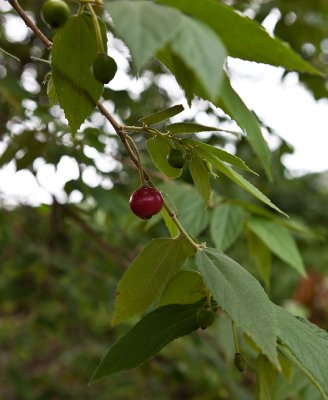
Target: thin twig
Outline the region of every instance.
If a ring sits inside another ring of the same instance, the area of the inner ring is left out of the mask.
[[[49,50],[52,48],[52,43],[42,32],[33,22],[28,16],[24,10],[22,9],[17,0],[8,0],[8,1],[15,10],[24,21],[25,23],[45,45]]]
[[[145,169],[140,164],[138,159],[132,150],[128,141],[125,136],[124,125],[119,124],[107,109],[98,101],[97,105],[100,111],[106,118],[111,124],[121,140],[129,155],[132,161],[135,165],[141,174],[143,174],[145,180],[150,186],[154,186],[149,175]],[[187,239],[190,244],[196,251],[202,247],[194,241],[191,237],[186,231],[181,224],[172,208],[171,208],[164,199],[164,207],[182,235]]]
[[[131,160],[143,176],[146,183],[154,187],[154,186],[148,173],[140,164],[138,158],[129,144],[126,134],[124,125],[119,124],[107,109],[99,102],[96,103],[100,111],[110,123],[118,135],[128,153]],[[17,0],[8,0],[11,5],[25,22],[26,24],[45,45],[50,51],[52,47],[52,43],[31,20],[20,6]],[[175,213],[164,200],[164,206],[182,235],[189,241],[192,247],[196,250],[201,247],[192,239],[179,222]],[[102,238],[93,228],[86,224],[86,222],[77,215],[71,213],[71,217],[77,221],[85,230],[91,234],[96,235],[98,243],[102,243],[104,248],[113,253],[114,249],[105,241]],[[120,264],[123,261],[120,254],[116,253],[115,258],[120,257],[121,259]],[[125,258],[123,263],[126,263]]]
[[[128,140],[125,136],[124,125],[119,124],[107,109],[99,102],[98,101],[97,105],[100,111],[110,123],[116,132],[122,142],[122,143],[127,151],[131,160],[138,170],[139,170],[139,163],[137,158],[130,146]],[[142,167],[142,171],[145,181],[148,183],[152,182],[149,175]]]

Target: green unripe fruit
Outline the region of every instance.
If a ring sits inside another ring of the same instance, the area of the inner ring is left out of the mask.
[[[198,311],[197,316],[197,320],[199,324],[199,325],[202,329],[206,329],[208,327],[213,324],[214,321],[216,316],[216,312],[211,308],[207,307],[203,307]]]
[[[244,371],[246,362],[244,357],[241,353],[237,352],[234,357],[234,363],[237,369],[241,372],[243,372]]]
[[[92,65],[92,72],[96,80],[101,83],[105,84],[111,81],[114,77],[117,71],[117,65],[114,59],[111,57],[105,54],[98,54],[93,64]]]
[[[186,158],[183,152],[179,149],[175,148],[171,148],[169,153],[167,157],[167,160],[170,166],[171,166],[174,168],[180,169],[184,166],[186,159]]]
[[[66,2],[62,0],[47,0],[43,5],[41,11],[41,15],[44,22],[50,27],[55,29],[60,27],[64,25],[68,19],[70,15],[70,9]]]

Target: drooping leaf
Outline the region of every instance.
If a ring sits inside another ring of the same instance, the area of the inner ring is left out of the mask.
[[[223,251],[230,247],[236,240],[241,233],[246,219],[246,214],[244,210],[240,207],[229,204],[219,204],[215,209],[212,215],[211,221],[210,230],[211,237],[214,243],[217,248]]]
[[[222,161],[229,163],[238,167],[248,172],[255,174],[245,163],[242,159],[217,147],[215,147],[206,143],[203,143],[199,141],[190,139],[182,139],[181,143],[187,144],[197,149],[198,153],[202,154],[203,158],[212,163],[214,163],[210,160],[214,157],[218,158]]]
[[[205,90],[212,101],[216,100],[220,92],[220,88],[223,77],[223,67],[226,57],[226,51],[220,39],[208,26],[201,22],[187,16],[182,15],[178,29],[170,45],[175,53],[180,57],[199,79],[202,86]]]
[[[277,328],[277,323],[273,306],[259,282],[240,265],[223,253],[216,249],[206,248],[196,253],[196,265],[203,278],[204,282],[219,305],[230,317],[256,344],[272,363],[279,367],[276,348]]]
[[[163,207],[162,211],[161,212],[166,226],[170,234],[170,236],[174,238],[178,236],[180,232],[179,231],[176,225],[173,221],[171,217],[165,208]]]
[[[51,64],[52,68],[52,77],[60,106],[64,111],[69,124],[72,135],[74,136],[76,132],[84,121],[92,112],[103,91],[103,85],[95,80],[91,72],[91,66],[97,54],[97,45],[95,32],[91,18],[87,14],[83,14],[70,17],[66,24],[56,32],[53,43]],[[102,28],[104,45],[107,42],[104,25],[99,21]]]
[[[202,132],[212,132],[221,131],[223,130],[217,127],[208,126],[200,124],[188,122],[183,122],[181,123],[174,123],[166,126],[168,132],[173,135],[180,134],[186,134]]]
[[[247,239],[248,249],[250,256],[256,267],[267,289],[270,287],[271,266],[272,254],[268,247],[254,234],[250,230],[247,233]]]
[[[49,99],[49,103],[50,107],[54,106],[58,100],[58,98],[52,76],[51,75],[47,83],[47,94]]]
[[[222,85],[220,101],[219,99],[216,104],[235,120],[242,130],[246,133],[246,137],[255,153],[258,157],[267,175],[270,179],[272,178],[271,161],[271,154],[268,145],[263,136],[261,130],[257,117],[253,112],[249,110],[237,93],[232,88],[227,76],[225,76]]]
[[[208,171],[201,158],[197,156],[193,156],[189,163],[189,169],[196,188],[203,199],[206,206],[207,206],[210,199],[211,193],[211,189],[210,184],[209,175]]]
[[[277,371],[266,357],[262,353],[257,357],[256,368],[256,400],[276,400],[276,387]]]
[[[193,252],[187,241],[184,238],[180,237],[176,239],[164,238],[155,239],[150,242],[137,257],[125,272],[118,285],[117,294],[113,319],[113,323],[118,323],[143,312],[158,299],[160,298],[170,278],[181,269],[186,259],[191,256]]]
[[[286,357],[281,353],[279,353],[278,356],[279,362],[282,370],[282,374],[287,381],[290,381],[292,377],[293,371],[293,365],[287,357]],[[278,344],[278,350],[279,348],[279,342]]]
[[[144,317],[114,345],[110,349],[100,363],[91,379],[93,381],[108,375],[136,367],[146,361],[151,357],[156,354],[164,347],[175,339],[182,336],[189,334],[198,328],[197,313],[203,302],[201,301],[193,304],[181,305],[166,305],[155,310]]]
[[[151,2],[147,1],[129,1],[123,0],[106,4],[106,8],[109,12],[114,22],[115,30],[129,48],[137,71],[140,71],[148,60],[155,55],[158,50],[171,40],[180,26],[182,15],[178,10]]]
[[[147,126],[153,125],[163,121],[176,115],[182,112],[184,109],[183,105],[179,104],[166,109],[146,116],[139,119],[140,122]]]
[[[163,294],[159,304],[161,305],[172,304],[190,304],[195,302],[206,296],[206,287],[205,287],[201,276],[198,272],[192,271],[180,271],[170,280]]]
[[[273,221],[262,218],[253,217],[248,222],[248,226],[255,235],[276,255],[294,268],[303,276],[306,274],[304,265],[300,254],[294,239],[292,235],[282,226]]]
[[[175,183],[168,183],[160,186],[162,192],[167,194],[177,212],[180,222],[190,235],[197,236],[208,226],[210,215],[209,211],[205,209],[204,204],[200,196],[192,185]]]
[[[184,91],[189,105],[190,107],[195,94],[201,85],[197,76],[194,72],[182,59],[179,55],[173,52],[171,48],[168,45],[166,48],[162,49],[157,53],[157,57],[160,62],[172,73],[180,86]]]
[[[287,69],[315,73],[319,72],[305,61],[296,53],[284,43],[280,40],[272,37],[256,22],[240,14],[230,7],[216,0],[157,0],[157,3],[165,4],[178,9],[208,25],[220,38],[224,44],[230,56],[240,58],[246,60],[269,64],[276,66],[281,66]]]
[[[300,375],[304,374],[308,379],[310,384],[312,383],[315,390],[315,396],[312,396],[308,399],[318,399],[318,395],[320,394],[320,399],[328,400],[328,395],[320,384],[310,371],[304,367],[304,366],[287,346],[278,343],[278,349],[280,353],[284,355],[292,365],[297,367],[297,368],[292,377],[292,380],[298,372]],[[307,386],[306,381],[302,375],[303,385],[299,389],[303,388]],[[299,391],[297,387],[295,393]]]
[[[271,202],[269,198],[268,198],[252,184],[234,170],[229,166],[223,162],[217,157],[210,153],[206,153],[206,159],[215,167],[230,179],[236,183],[255,197],[262,202],[277,211],[286,216],[286,214]],[[205,157],[205,152],[201,152]]]
[[[152,138],[147,141],[147,149],[155,166],[169,178],[177,178],[181,173],[181,169],[175,168],[171,166],[168,162],[167,157],[171,148],[165,139],[160,136],[156,136],[155,138]]]
[[[328,333],[310,322],[299,317],[297,318],[279,306],[275,306],[278,323],[280,344],[284,354],[288,358],[305,372],[319,389],[328,399]],[[291,356],[284,348],[286,347],[291,351]]]

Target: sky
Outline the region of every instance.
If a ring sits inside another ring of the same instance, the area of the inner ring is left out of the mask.
[[[328,100],[315,101],[310,93],[299,83],[297,74],[291,73],[282,81],[283,69],[235,59],[229,59],[228,64],[232,77],[232,85],[250,109],[254,110],[260,118],[293,146],[295,150],[293,154],[285,156],[284,163],[290,170],[292,175],[298,175],[310,172],[328,171]],[[29,171],[15,172],[15,168],[12,162],[0,170],[0,201],[10,204],[21,202],[36,204],[40,202],[51,203],[49,192],[64,200],[63,184],[67,181],[77,177],[77,168],[71,160],[64,157],[61,161],[57,170],[39,160],[38,183]],[[129,78],[125,72],[128,66],[125,55],[114,49],[115,54],[112,54],[118,63],[119,69],[118,73],[110,85],[112,89],[116,90],[129,88],[132,92],[138,93],[147,83],[147,77],[138,80]],[[12,40],[18,42],[24,39],[28,32],[24,24],[19,18],[9,17],[5,25],[8,32],[16,32]],[[169,84],[169,88],[177,102],[181,101],[186,103],[182,92],[173,78],[165,78],[163,84],[167,90]],[[84,182],[95,182],[95,171],[90,170],[85,173]],[[266,27],[270,32],[275,22],[274,14],[265,21]],[[181,114],[181,118],[193,114],[197,114],[197,110],[193,106],[191,110],[186,110],[185,114]],[[1,3],[0,10],[4,11],[9,8],[8,3]],[[79,194],[74,194],[70,201],[79,201]],[[6,147],[0,144],[0,153]]]

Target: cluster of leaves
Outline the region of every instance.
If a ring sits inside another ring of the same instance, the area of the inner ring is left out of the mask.
[[[310,0],[299,1],[295,0],[281,0],[261,1],[257,3],[257,7],[252,8],[252,1],[244,0],[233,0],[233,6],[244,11],[251,8],[255,19],[261,22],[271,13],[273,9],[279,10],[279,18],[274,28],[274,32],[277,36],[290,44],[292,48],[318,68],[326,77],[328,72],[327,53],[327,39],[328,35],[327,20],[328,10],[326,1],[319,1],[314,3]],[[327,87],[327,78],[324,79],[306,74],[300,74],[300,79],[311,92],[316,99],[327,98],[328,94]]]
[[[144,134],[148,139],[145,145],[148,153],[147,166],[153,164],[165,179],[179,178],[188,172],[200,197],[190,185],[169,182],[159,187],[175,211],[187,234],[179,235],[178,227],[166,210],[161,214],[171,238],[157,238],[148,243],[131,264],[119,282],[113,321],[117,323],[141,315],[141,319],[108,352],[93,375],[93,379],[135,367],[147,360],[176,338],[192,333],[199,327],[198,314],[211,297],[220,308],[220,314],[228,316],[240,329],[257,359],[257,397],[264,400],[275,391],[279,371],[289,380],[291,364],[307,375],[326,399],[328,391],[325,361],[328,356],[326,333],[307,322],[296,318],[271,302],[258,280],[237,262],[223,253],[245,232],[250,253],[258,270],[258,275],[268,290],[270,285],[272,252],[304,276],[304,266],[291,233],[310,235],[308,230],[295,222],[279,218],[270,211],[246,201],[218,196],[214,189],[219,174],[226,177],[272,209],[280,211],[264,194],[234,169],[238,168],[253,173],[242,159],[196,137],[199,132],[220,132],[220,128],[191,122],[167,123],[163,122],[184,110],[182,106],[176,105],[162,111],[139,118],[140,125],[126,127],[130,131]],[[104,4],[113,19],[115,33],[125,42],[131,53],[133,70],[140,74],[154,57],[174,75],[191,103],[195,95],[210,101],[233,118],[241,128],[269,178],[272,174],[269,149],[263,138],[259,122],[232,88],[224,66],[227,55],[313,73],[318,72],[283,43],[269,36],[260,26],[219,2],[208,0],[193,2],[184,0],[151,2],[123,0]],[[102,132],[94,128],[83,128],[84,135],[75,135],[82,123],[92,114],[101,95],[115,100],[115,93],[107,91],[92,76],[90,67],[96,55],[97,39],[92,20],[86,12],[71,17],[55,34],[51,57],[51,76],[48,82],[48,95],[52,106],[58,101],[68,121],[71,134],[76,140],[73,146],[66,146],[67,135],[57,135],[63,128],[61,122],[54,128],[44,123],[52,121],[44,109],[37,129],[25,129],[9,143],[0,160],[2,166],[15,158],[17,169],[30,168],[36,158],[41,156],[50,163],[57,164],[64,153],[76,158],[81,166],[95,166],[95,162],[83,154],[83,145],[88,144],[101,152],[107,151]],[[98,207],[106,212],[106,218],[113,228],[129,229],[129,233],[113,242],[109,249],[116,261],[125,264],[116,256],[127,252],[115,247],[120,243],[134,242],[130,216],[119,192],[126,192],[123,175],[118,169],[111,178],[116,187],[109,192],[101,188],[86,188],[81,178],[66,185],[67,192],[78,189],[86,199],[95,198],[95,207],[89,207],[96,215]],[[168,164],[167,157],[171,148],[178,148],[187,155],[187,165],[183,171]],[[82,226],[91,236],[95,233],[78,214],[64,207],[65,213]],[[197,245],[193,238],[207,233],[207,238],[216,248]],[[148,228],[163,233],[163,226],[156,228],[160,216],[147,223]],[[105,44],[106,25],[99,20]],[[135,104],[128,100],[124,106],[133,108]],[[322,355],[320,359],[313,361],[313,353]],[[73,57],[72,48],[80,49]],[[241,46],[240,37],[248,40]],[[97,238],[107,248],[103,238]]]

